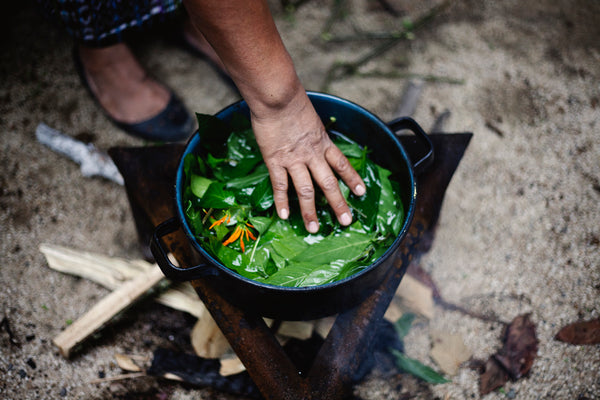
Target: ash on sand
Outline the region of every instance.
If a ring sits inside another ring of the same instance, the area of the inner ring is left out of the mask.
[[[530,311],[541,344],[529,376],[485,397],[496,400],[510,394],[523,399],[599,398],[600,350],[598,346],[573,346],[552,339],[559,329],[570,322],[597,318],[600,313],[600,135],[600,5],[596,0],[522,2],[514,0],[501,2],[455,1],[449,10],[382,57],[372,60],[363,71],[390,70],[463,80],[462,85],[428,81],[414,118],[427,128],[446,107],[452,112],[446,131],[471,131],[475,135],[448,189],[433,247],[421,262],[439,286],[445,299],[483,313],[494,313],[505,322]],[[116,398],[233,398],[208,389],[194,389],[149,378],[91,385],[96,377],[121,374],[112,357],[116,352],[148,355],[158,346],[191,351],[188,334],[192,323],[185,315],[146,302],[104,331],[71,361],[64,360],[50,342],[70,321],[78,318],[108,292],[92,283],[51,271],[37,247],[44,242],[129,258],[142,257],[124,189],[105,180],[82,178],[78,166],[37,143],[33,132],[40,121],[105,150],[112,146],[143,144],[113,128],[80,85],[70,58],[71,41],[39,17],[31,1],[10,6],[3,12],[0,93],[0,222],[1,230],[0,307],[18,344],[12,344],[6,329],[0,330],[0,397],[9,399]],[[151,35],[134,49],[150,71],[176,90],[192,110],[212,114],[236,100],[236,96],[205,63]],[[329,15],[329,8],[316,1],[307,2],[292,17],[283,12],[279,2],[272,1],[275,18],[307,89],[319,89],[328,67],[338,60],[353,60],[367,49],[368,43],[324,44],[318,36]],[[476,358],[485,359],[500,347],[500,326],[437,308],[435,318],[412,329],[405,341],[407,354],[431,366],[429,332],[442,330],[462,335]],[[371,375],[355,392],[363,399],[395,399],[410,392],[414,398],[479,398],[477,372],[462,367],[450,383],[430,387],[402,374],[383,379]],[[330,93],[355,101],[386,120],[393,119],[405,80],[401,79],[351,77],[332,83]],[[392,30],[399,22],[370,1],[351,1],[348,17],[334,26],[333,35],[355,27],[375,31]],[[394,5],[412,13],[421,11],[436,2],[392,1]]]

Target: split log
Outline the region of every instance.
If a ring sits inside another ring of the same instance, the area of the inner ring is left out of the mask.
[[[105,297],[71,325],[56,337],[52,342],[59,348],[60,354],[67,358],[70,357],[72,350],[78,345],[112,319],[115,315],[129,307],[132,303],[157,284],[164,276],[159,268],[155,267],[148,274],[144,273],[129,281]]]

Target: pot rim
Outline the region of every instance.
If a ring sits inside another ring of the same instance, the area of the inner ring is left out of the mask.
[[[182,185],[185,180],[183,174],[184,157],[197,147],[200,137],[197,130],[189,139],[181,156],[177,169],[175,187],[175,199],[177,216],[187,237],[195,248],[208,262],[206,268],[216,267],[220,271],[249,285],[269,291],[276,291],[288,293],[299,293],[318,290],[330,290],[344,285],[349,281],[356,279],[376,268],[388,258],[393,255],[406,235],[413,218],[416,199],[416,184],[413,166],[398,138],[380,118],[363,107],[351,101],[329,94],[312,91],[307,91],[309,98],[329,100],[344,106],[367,117],[392,139],[406,164],[411,188],[409,199],[408,208],[405,212],[405,217],[402,228],[392,244],[388,248],[377,260],[362,270],[341,280],[321,285],[297,287],[287,287],[267,284],[247,278],[228,268],[204,249],[195,237],[189,225],[183,208]],[[216,118],[221,118],[227,113],[235,111],[234,109],[247,108],[245,100],[240,100],[224,108],[215,114]]]

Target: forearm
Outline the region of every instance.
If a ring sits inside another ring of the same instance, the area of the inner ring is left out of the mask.
[[[251,110],[254,116],[259,117],[272,114],[278,110],[284,108],[303,90],[294,68],[293,63],[280,37],[266,2],[261,0],[183,0],[194,24],[202,32],[218,54]]]

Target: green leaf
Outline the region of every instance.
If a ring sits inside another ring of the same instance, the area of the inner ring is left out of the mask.
[[[451,382],[441,374],[429,367],[414,359],[407,357],[406,355],[395,349],[389,349],[395,358],[396,366],[403,371],[411,374],[429,383],[436,384]]]
[[[264,283],[273,285],[290,287],[309,286],[304,282],[313,271],[326,268],[328,266],[322,266],[306,263],[290,263],[284,268],[276,272],[268,278],[264,280]]]
[[[348,201],[351,207],[357,210],[357,217],[368,229],[373,229],[375,226],[381,190],[379,183],[379,172],[376,165],[371,161],[366,158],[363,168],[359,172],[366,186],[366,194],[360,197],[353,194],[349,194]]]
[[[259,233],[259,234],[263,234],[270,226],[273,222],[273,218],[269,217],[258,216],[256,217],[251,217],[250,216],[249,221]]]
[[[201,199],[210,185],[213,181],[200,175],[192,174],[191,176],[190,187],[193,194]]]
[[[255,265],[249,262],[248,256],[244,253],[239,252],[227,246],[221,245],[216,254],[219,259],[224,265],[245,277],[251,279],[255,279],[260,277]]]
[[[226,142],[222,139],[228,136],[231,131],[230,126],[215,116],[206,114],[196,113],[198,124],[198,131],[201,138],[200,143],[201,147],[218,157],[224,156],[226,151]]]
[[[328,264],[333,261],[338,260],[352,260],[359,256],[372,243],[373,239],[372,235],[349,231],[336,236],[328,236],[319,242],[312,245],[304,251],[293,258],[293,261],[317,264]]]
[[[264,180],[269,178],[269,173],[267,168],[265,164],[260,164],[251,174],[233,179],[226,182],[226,188],[232,188],[241,189],[256,185]]]
[[[333,139],[334,143],[342,152],[347,158],[361,158],[363,155],[363,149],[357,143],[338,136]]]
[[[378,231],[382,233],[387,233],[396,236],[399,234],[404,219],[403,206],[399,194],[395,191],[389,178],[391,174],[390,171],[377,165],[381,189],[378,209],[376,221]]]
[[[255,189],[250,197],[250,205],[257,211],[264,211],[270,208],[274,203],[273,192],[270,179],[267,177],[257,184]]]
[[[224,184],[219,182],[213,182],[207,189],[204,194],[200,202],[200,206],[206,208],[215,208],[219,209],[231,207],[231,206],[235,205],[235,197],[233,193],[224,189]]]
[[[412,325],[415,315],[411,313],[405,313],[394,323],[394,327],[398,335],[401,340],[407,335]]]

